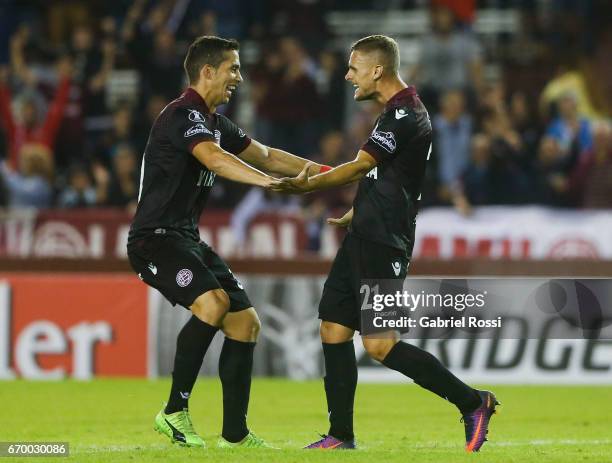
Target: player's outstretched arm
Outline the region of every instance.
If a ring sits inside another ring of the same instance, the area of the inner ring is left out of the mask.
[[[252,167],[237,157],[221,148],[212,141],[206,141],[198,144],[194,147],[192,153],[199,161],[211,171],[223,177],[236,182],[249,184],[266,188],[278,183],[276,179]]]
[[[255,140],[251,140],[251,142],[247,148],[239,154],[239,158],[253,166],[266,172],[276,173],[285,176],[294,176],[298,175],[309,161],[305,159],[285,151],[263,145]],[[313,167],[311,173],[320,173],[321,164],[312,163]]]
[[[377,165],[377,160],[365,151],[360,150],[354,160],[340,165],[326,172],[310,177],[312,165],[307,164],[299,175],[293,178],[284,178],[278,183],[271,187],[275,191],[290,193],[305,193],[348,184],[359,180]]]

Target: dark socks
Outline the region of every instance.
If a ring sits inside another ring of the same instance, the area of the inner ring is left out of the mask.
[[[215,327],[204,322],[195,316],[192,316],[180,331],[177,340],[177,345],[172,376],[172,385],[168,403],[164,412],[168,414],[177,412],[188,407],[188,400],[202,364],[204,356],[208,348],[218,329]]]
[[[353,413],[354,399],[357,382],[357,368],[353,340],[347,342],[336,344],[323,343],[323,349],[326,375],[324,381],[327,400],[330,424],[330,429],[328,434],[340,440],[347,441],[354,439],[353,428]]]
[[[415,383],[446,399],[457,406],[462,414],[470,412],[480,406],[481,400],[476,391],[464,383],[451,373],[438,359],[428,352],[406,343],[398,342],[390,351],[382,362],[386,366],[403,374],[413,379]]]
[[[248,433],[246,419],[249,402],[255,342],[240,342],[226,337],[222,349],[219,360],[219,375],[221,380],[223,393],[223,425],[222,434],[223,438],[230,442],[240,442]]]

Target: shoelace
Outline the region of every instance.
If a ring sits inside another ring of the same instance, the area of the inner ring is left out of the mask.
[[[183,411],[177,417],[180,424],[183,428],[185,433],[191,433],[195,434],[195,430],[192,423],[189,413],[187,411]]]
[[[264,445],[264,439],[260,438],[253,433],[251,431],[250,435],[251,437],[248,441],[248,447],[251,447],[256,446],[254,447],[262,446],[263,443]]]

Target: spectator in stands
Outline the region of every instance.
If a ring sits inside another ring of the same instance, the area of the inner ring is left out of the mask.
[[[556,140],[564,157],[568,159],[570,167],[574,165],[580,153],[584,151],[592,148],[592,135],[589,121],[578,113],[577,100],[576,95],[571,92],[565,92],[559,99],[557,103],[558,109],[558,116],[552,120],[546,130],[546,135]]]
[[[139,181],[139,171],[137,167],[136,155],[133,148],[129,145],[125,144],[121,144],[117,146],[113,155],[112,164],[113,168],[108,186],[105,205],[124,208],[134,212],[137,204]]]
[[[302,215],[305,225],[306,233],[308,240],[306,249],[310,251],[319,251],[321,246],[321,235],[327,219],[333,210],[350,208],[355,192],[355,188],[345,188],[338,191],[320,191],[300,198],[303,202]],[[323,135],[319,144],[319,152],[312,156],[312,160],[325,165],[336,166],[350,160],[346,149],[346,141],[343,134],[338,131],[330,131]]]
[[[515,91],[510,98],[509,113],[510,125],[519,135],[522,147],[525,153],[526,168],[529,168],[529,163],[536,158],[539,138],[541,128],[533,114],[533,110],[530,106],[529,100],[523,91]]]
[[[137,151],[138,156],[138,160],[140,160],[146,144],[153,123],[159,114],[170,101],[162,94],[154,94],[147,98],[146,97],[144,117],[137,118],[134,122],[132,132],[134,135],[134,146]]]
[[[295,153],[312,153],[316,148],[318,116],[320,115],[320,101],[313,76],[315,69],[314,63],[300,43],[295,38],[285,37],[279,41],[278,52],[267,53],[264,60],[264,69],[255,76],[257,88],[254,93],[258,123],[256,136],[264,142]]]
[[[58,199],[58,206],[62,208],[84,208],[94,206],[98,204],[99,193],[93,183],[88,169],[84,163],[73,164],[69,169],[68,185],[61,193]]]
[[[149,93],[161,94],[165,96],[169,99],[173,98],[183,87],[183,74],[182,65],[175,38],[172,32],[164,28],[155,33],[153,44],[153,49],[151,53],[145,53],[149,58],[143,73],[146,77],[146,81],[150,88]]]
[[[570,205],[569,186],[566,164],[564,154],[559,145],[558,141],[554,137],[546,136],[541,139],[535,173],[534,182],[537,193],[538,202],[546,205],[566,207]]]
[[[245,37],[249,21],[252,15],[253,5],[257,1],[253,0],[246,2],[243,0],[205,0],[197,2],[191,2],[190,7],[187,11],[187,15],[199,19],[196,23],[191,25],[190,38],[195,38],[201,35],[217,35],[221,37],[230,37],[238,39]]]
[[[432,5],[445,6],[451,10],[459,23],[466,26],[470,25],[474,19],[476,11],[476,0],[432,0]]]
[[[297,38],[311,50],[321,50],[329,38],[329,32],[325,18],[326,6],[334,3],[323,0],[294,0],[290,1],[282,0],[268,0],[268,10],[270,13],[270,21],[272,26],[276,26],[282,34],[291,34]]]
[[[201,12],[196,21],[190,23],[189,28],[189,37],[193,39],[203,35],[218,35],[217,28],[218,19],[216,13],[211,10],[206,10]]]
[[[490,139],[485,135],[480,133],[473,135],[471,143],[471,152],[470,161],[463,175],[463,183],[465,192],[467,199],[471,205],[486,205],[490,203],[491,199],[491,178],[490,174],[491,152]]]
[[[345,89],[346,83],[344,77],[346,72],[344,64],[338,54],[330,50],[325,50],[319,54],[319,67],[316,74],[317,89],[322,101],[324,101],[327,108],[333,108],[333,110],[327,110],[322,114],[323,118],[324,130],[341,130],[343,126],[345,117]]]
[[[346,141],[342,132],[338,131],[327,131],[321,138],[319,142],[319,149],[317,153],[311,157],[313,161],[326,165],[335,166],[340,164],[349,160],[346,148]]]
[[[87,116],[93,116],[105,113],[105,88],[114,66],[116,49],[116,45],[113,35],[115,26],[112,18],[105,18],[106,27],[105,35],[101,38],[101,42],[97,42],[92,27],[87,25],[81,25],[76,27],[73,32],[71,42],[71,51],[73,58],[75,70],[74,79],[80,88],[83,114]]]
[[[563,95],[573,94],[577,105],[578,113],[591,120],[601,118],[604,114],[599,102],[595,101],[591,94],[593,89],[590,87],[586,72],[578,67],[575,69],[571,69],[564,65],[559,65],[555,77],[548,82],[542,91],[540,95],[539,107],[541,116],[547,119],[553,111],[555,105]]]
[[[9,204],[10,208],[25,208],[29,207],[46,208],[51,206],[53,193],[51,180],[53,175],[52,155],[49,149],[42,145],[30,145],[23,146],[19,154],[19,171],[15,172],[6,162],[2,162],[1,169],[8,192]]]
[[[490,142],[492,158],[489,167],[489,174],[492,187],[490,191],[490,201],[494,204],[520,204],[525,202],[530,192],[528,177],[525,171],[525,166],[527,162],[520,135],[513,127],[502,97],[502,103],[495,107],[485,106],[481,113],[481,125]]]
[[[434,134],[435,139],[433,145],[436,151],[440,187],[439,194],[442,200],[450,202],[463,214],[469,214],[469,205],[464,195],[461,177],[468,164],[470,155],[470,143],[473,125],[471,116],[465,111],[465,99],[463,93],[457,90],[452,90],[442,94],[441,111],[433,120]]]
[[[146,2],[136,1],[128,11],[121,33],[131,60],[142,76],[146,76],[144,92],[147,96],[154,93],[165,95],[168,99],[173,98],[180,89],[183,82],[182,63],[174,33],[168,26],[169,17],[172,11],[172,4],[167,2],[161,2],[153,6],[145,16],[145,10]]]
[[[612,130],[609,121],[600,121],[593,126],[593,147],[582,154],[578,164],[572,173],[570,180],[570,188],[577,196],[579,205],[585,208],[612,208]]]
[[[419,83],[419,92],[423,101],[431,111],[435,112],[440,96],[450,90],[461,90],[465,92],[480,91],[482,84],[482,66],[481,49],[476,39],[466,32],[459,31],[455,26],[455,18],[451,9],[443,5],[432,6],[431,13],[431,31],[421,40],[418,60],[410,80]]]
[[[121,42],[125,43],[128,47],[131,45],[135,45],[135,42],[139,40],[140,36],[139,29],[144,21],[144,16],[147,0],[134,0],[127,10],[119,33]],[[134,49],[130,49],[129,52],[137,51]]]
[[[94,162],[100,163],[107,168],[111,168],[112,159],[112,155],[120,144],[126,143],[133,146],[137,146],[137,140],[134,128],[132,108],[128,104],[122,103],[114,111],[112,119],[112,127],[100,136],[94,149]]]
[[[1,72],[0,79],[0,122],[9,146],[9,164],[13,169],[19,165],[18,154],[26,144],[40,144],[45,146],[52,154],[58,131],[68,99],[72,72],[72,63],[67,56],[61,57],[57,63],[57,71],[59,79],[53,100],[47,110],[38,103],[41,99],[37,97],[37,93],[34,89],[36,78],[26,64],[23,55],[23,47],[28,38],[29,32],[25,29],[21,29],[12,39],[11,46],[11,59],[14,72],[29,88],[17,98],[18,104],[18,113],[13,115],[12,106],[12,97],[6,72]]]

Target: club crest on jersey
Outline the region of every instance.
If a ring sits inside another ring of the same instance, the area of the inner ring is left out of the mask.
[[[212,132],[202,123],[197,123],[186,131],[184,135],[185,138],[201,133],[212,134]]]
[[[180,270],[179,270],[176,276],[176,280],[177,284],[181,287],[185,287],[189,285],[191,282],[193,278],[193,274],[191,270],[187,269],[182,269]]]
[[[395,152],[396,146],[396,141],[393,132],[388,132],[374,131],[370,137],[376,144],[380,146],[388,152],[391,153]]]
[[[188,117],[190,121],[197,122],[205,122],[205,119],[201,112],[198,112],[200,111],[194,109],[190,109]]]

